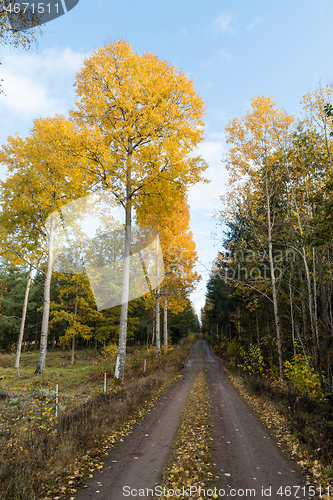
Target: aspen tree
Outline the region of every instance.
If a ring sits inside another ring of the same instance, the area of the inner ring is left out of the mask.
[[[71,147],[72,153],[87,159],[89,172],[95,177],[95,183],[101,187],[111,189],[119,204],[124,208],[126,230],[123,274],[119,342],[115,378],[123,383],[126,352],[127,313],[128,309],[131,231],[133,211],[136,207],[139,193],[159,176],[164,178],[165,182],[174,182],[187,186],[201,180],[200,174],[207,166],[200,157],[189,158],[188,154],[203,140],[203,126],[204,104],[195,91],[192,80],[188,79],[185,74],[154,55],[146,52],[141,56],[133,52],[125,41],[119,41],[99,48],[85,61],[82,69],[77,75],[75,86],[77,96],[75,109],[71,111],[72,120],[81,128],[80,141]]]
[[[55,118],[35,120],[30,136],[24,140],[17,136],[8,138],[8,144],[4,145],[0,153],[0,161],[8,166],[9,176],[1,185],[3,199],[9,200],[11,213],[13,219],[17,218],[19,226],[24,224],[28,227],[33,227],[47,248],[47,259],[44,286],[44,297],[40,349],[38,364],[36,370],[36,374],[44,373],[45,369],[47,346],[50,303],[50,288],[52,269],[53,247],[56,227],[60,220],[53,214],[48,220],[48,216],[68,202],[84,194],[86,187],[83,174],[78,167],[65,152],[58,152],[64,136],[69,136],[73,131],[73,126],[60,115]]]
[[[185,193],[176,189],[167,189],[163,191],[160,185],[159,189],[150,194],[146,192],[138,210],[138,219],[141,223],[153,227],[159,233],[165,268],[165,277],[164,282],[160,289],[160,296],[156,298],[156,319],[159,315],[159,304],[163,305],[163,334],[164,346],[168,345],[167,324],[167,314],[168,308],[175,313],[184,309],[188,304],[187,298],[201,277],[194,270],[197,257],[193,236],[190,230],[190,219],[189,208]],[[159,323],[156,322],[156,340],[158,343],[159,329]]]
[[[269,262],[272,291],[272,298],[279,359],[279,370],[281,379],[284,379],[283,346],[281,319],[278,301],[277,280],[273,255],[273,229],[275,221],[275,212],[273,204],[274,179],[277,174],[273,155],[278,151],[285,151],[291,141],[291,126],[294,122],[294,118],[279,110],[275,109],[275,104],[270,97],[255,96],[251,103],[252,111],[248,111],[244,118],[230,120],[226,128],[228,142],[231,146],[227,155],[226,161],[230,174],[230,185],[237,185],[237,190],[241,190],[241,181],[247,179],[245,183],[248,201],[251,205],[248,210],[255,211],[258,207],[258,199],[251,196],[251,186],[263,181],[263,197],[265,201],[265,223],[267,231],[268,258]],[[229,194],[230,198],[236,195],[235,188]],[[237,203],[231,199],[232,204]]]

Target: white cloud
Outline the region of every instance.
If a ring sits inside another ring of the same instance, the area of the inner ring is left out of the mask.
[[[234,19],[234,17],[229,13],[222,13],[213,21],[212,26],[212,31],[215,36],[216,36],[220,33],[232,33],[235,31],[231,28],[230,24]]]
[[[255,17],[251,24],[248,26],[247,27],[248,30],[250,30],[257,24],[263,21],[263,18]]]
[[[211,109],[211,112],[215,117],[224,122],[228,120],[228,115],[223,109],[219,109],[217,108],[215,109]]]
[[[231,60],[232,56],[232,54],[227,52],[223,49],[220,49],[219,52],[220,55],[225,59],[229,61]]]
[[[219,205],[220,207],[220,196],[225,190],[227,179],[227,173],[225,167],[221,162],[225,149],[222,140],[216,141],[204,140],[192,155],[201,155],[209,165],[209,168],[204,172],[204,176],[211,181],[209,184],[198,183],[189,189],[189,203],[192,211],[197,210],[202,210],[206,211],[212,215],[212,211],[216,210]]]
[[[190,298],[194,309],[200,320],[200,313],[202,308],[205,304],[205,290],[201,290],[199,291],[197,290],[191,294]]]
[[[64,113],[64,105],[62,99],[56,98],[50,96],[47,88],[30,77],[20,74],[15,74],[5,71],[3,89],[5,96],[1,96],[0,107],[2,109],[18,115],[18,114],[34,117],[44,114],[52,114],[53,112]]]
[[[180,29],[177,33],[174,38],[177,38],[181,36],[187,36],[188,32],[187,34],[187,29],[188,28],[184,27]]]
[[[215,133],[210,135],[213,137],[217,137],[219,139],[216,141],[208,140],[204,140],[193,152],[191,156],[195,156],[200,155],[206,160],[208,164],[215,164],[220,162],[224,149],[223,141],[224,135],[223,133]]]
[[[214,59],[210,58],[209,59],[201,61],[200,64],[203,68],[205,68],[211,66],[213,60]]]
[[[221,161],[226,150],[225,139],[225,134],[222,132],[209,133],[209,139],[203,141],[199,146],[192,154],[193,156],[200,155],[206,160],[209,166],[203,175],[211,181],[209,184],[197,184],[190,188],[188,200],[189,200],[191,219],[191,228],[196,246],[198,258],[198,262],[195,268],[202,277],[202,280],[190,297],[197,314],[200,314],[200,310],[203,306],[205,302],[205,296],[206,286],[205,282],[208,278],[212,263],[215,259],[218,251],[221,247],[221,243],[222,235],[221,228],[216,229],[216,221],[212,217],[222,208],[222,203],[220,197],[226,190],[227,178],[227,172],[225,166]],[[216,237],[216,232],[221,233],[220,237]]]
[[[84,58],[84,54],[76,53],[69,48],[62,50],[52,49],[46,50],[41,54],[34,52],[17,52],[6,49],[0,51],[1,67],[1,77],[3,81],[2,88],[5,94],[0,97],[0,111],[9,115],[12,119],[16,116],[22,119],[33,119],[39,116],[52,115],[56,113],[65,113],[73,103],[74,95],[72,88],[76,73],[82,65]]]

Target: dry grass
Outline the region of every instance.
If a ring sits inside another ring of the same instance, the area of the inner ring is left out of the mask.
[[[332,463],[329,457],[331,452],[332,434],[332,423],[329,419],[332,414],[327,412],[331,404],[327,401],[319,402],[301,395],[293,389],[287,387],[282,383],[273,384],[269,381],[255,377],[242,377],[234,370],[233,372],[226,370],[229,379],[244,399],[268,428],[272,431],[278,441],[278,446],[283,448],[295,459],[306,475],[308,483],[316,485],[317,489],[322,488],[322,496],[323,500],[330,500],[326,494],[328,485],[332,491],[333,481],[333,474]],[[328,433],[324,437],[325,427],[329,428]]]
[[[210,406],[208,400],[208,391],[205,379],[204,373],[200,372],[194,384],[182,413],[181,424],[173,448],[173,452],[171,456],[169,465],[166,470],[162,487],[165,488],[165,493],[158,498],[165,499],[169,498],[168,493],[178,489],[177,496],[180,500],[184,499],[188,497],[198,496],[200,492],[200,488],[208,495],[207,498],[217,498],[215,489],[215,495],[209,493],[214,490],[215,481],[211,442]]]
[[[54,388],[57,377],[63,374],[61,380],[66,391],[71,396],[66,399],[67,410],[61,412],[56,420],[54,412],[54,399],[38,399],[19,409],[1,408],[0,465],[0,497],[4,499],[21,500],[62,499],[74,494],[76,484],[80,484],[101,460],[101,456],[107,452],[148,409],[159,391],[168,384],[181,369],[190,351],[190,344],[166,353],[157,360],[149,358],[147,375],[137,368],[146,352],[132,351],[133,369],[128,370],[124,387],[108,387],[108,393],[101,393],[105,363],[103,359],[97,366],[90,363],[96,360],[91,356],[70,368],[56,368],[56,353],[50,353],[49,366],[45,376],[37,382]],[[2,382],[3,388],[17,390],[17,378],[7,369],[6,377]],[[36,384],[36,380],[31,381],[32,374],[29,379],[24,379],[26,391]],[[29,371],[33,363],[29,362],[25,369]],[[87,398],[87,393],[82,396],[82,389],[91,393]],[[25,376],[23,368],[20,372],[20,379]],[[126,367],[131,366],[131,358]]]

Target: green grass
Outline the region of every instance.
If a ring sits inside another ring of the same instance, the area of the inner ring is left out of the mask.
[[[20,363],[19,376],[14,366],[15,354],[0,354],[0,389],[11,391],[24,395],[29,393],[37,384],[47,388],[54,389],[59,385],[59,395],[63,394],[80,399],[85,399],[81,392],[88,393],[103,390],[104,382],[104,372],[107,372],[107,383],[109,387],[113,380],[116,357],[105,359],[100,355],[95,355],[93,350],[85,350],[76,352],[76,360],[74,365],[70,365],[70,353],[60,350],[47,353],[46,369],[45,373],[37,377],[34,373],[38,359],[38,352],[33,352],[29,354],[22,354]],[[135,376],[139,376],[143,374],[144,359],[146,359],[148,373],[156,367],[155,350],[144,347],[129,347],[127,353],[125,369],[125,382]],[[60,363],[68,365],[59,367]]]
[[[0,360],[1,388],[21,394],[27,394],[35,387],[41,386],[52,390],[59,384],[59,401],[67,407],[55,417],[55,400],[36,397],[17,407],[6,406],[6,400],[1,401],[0,416],[0,497],[15,500],[65,499],[74,494],[76,489],[100,462],[101,458],[148,410],[159,392],[168,385],[181,370],[191,350],[191,344],[168,350],[157,361],[152,349],[148,352],[145,348],[131,348],[126,360],[124,388],[111,385],[114,360],[106,360],[90,351],[78,352],[84,355],[71,367],[59,367],[59,362],[71,361],[61,356],[70,355],[61,351],[48,353],[46,370],[44,375],[37,378],[34,374],[38,353],[23,354],[19,377],[10,362],[14,363],[14,355],[1,355]],[[107,393],[103,393],[103,373],[109,369],[109,382]],[[143,373],[143,360],[147,358],[147,373]]]

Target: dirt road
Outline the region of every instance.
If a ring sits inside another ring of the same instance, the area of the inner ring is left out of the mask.
[[[168,459],[178,426],[182,409],[193,384],[200,370],[205,370],[211,401],[215,459],[219,498],[227,497],[236,498],[250,497],[256,499],[269,497],[275,499],[291,497],[305,499],[311,498],[308,487],[295,462],[286,457],[268,431],[252,413],[228,381],[224,373],[222,363],[215,358],[208,344],[204,341],[197,341],[182,375],[161,397],[151,411],[124,441],[113,450],[105,461],[103,472],[96,472],[93,478],[87,483],[88,487],[77,492],[75,496],[76,500],[119,500],[127,498],[131,500],[140,496],[139,490],[152,489],[161,482],[163,468]],[[146,493],[145,498],[153,498],[151,494]],[[202,356],[198,353],[202,342]]]
[[[270,497],[274,499],[279,499],[288,497],[306,499],[310,498],[309,489],[295,461],[288,458],[278,446],[275,440],[270,433],[252,413],[225,376],[222,364],[216,359],[207,343],[203,341],[203,354],[206,364],[205,372],[210,394],[212,413],[213,434],[215,450],[215,462],[217,467],[218,487],[225,490],[225,495],[233,496],[236,489],[237,494],[236,498],[244,497],[261,498]]]

